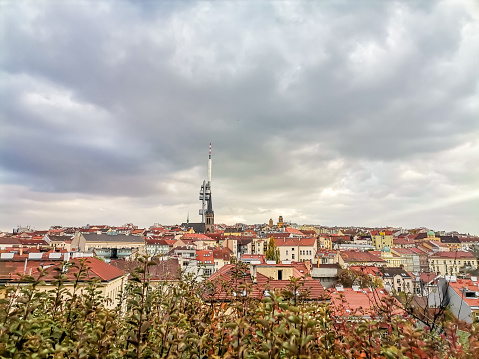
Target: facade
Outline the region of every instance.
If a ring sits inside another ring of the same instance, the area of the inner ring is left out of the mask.
[[[406,264],[406,258],[391,252],[391,250],[387,247],[383,247],[381,253],[381,258],[387,262],[387,267],[392,267],[392,268],[396,267],[405,266]]]
[[[472,253],[463,251],[459,251],[455,252],[438,252],[430,256],[429,263],[429,267],[431,271],[438,273],[442,275],[457,275],[467,269],[476,269],[478,261]]]
[[[168,243],[167,243],[165,239],[160,238],[158,239],[149,238],[145,239],[145,246],[146,254],[149,256],[159,256],[166,255],[170,252],[170,247]]]
[[[332,240],[329,234],[323,234],[319,236],[318,249],[327,249],[331,250],[332,248]]]
[[[77,232],[72,240],[71,247],[72,250],[83,252],[94,252],[96,256],[100,257],[107,260],[114,259],[119,259],[131,256],[134,253],[145,254],[145,241],[142,237],[129,235],[119,234],[115,235],[111,234],[97,233],[81,233]]]
[[[231,263],[231,257],[232,251],[227,248],[218,248],[213,250],[214,268],[214,272],[218,271],[219,270],[224,266]]]
[[[402,268],[387,267],[383,267],[378,269],[385,288],[389,293],[398,293],[403,292],[411,295],[414,291],[413,278]]]
[[[259,238],[254,237],[252,240],[251,254],[264,255],[266,254],[268,244],[268,240],[267,239]]]
[[[371,238],[373,246],[378,250],[380,250],[384,247],[386,246],[390,248],[393,246],[393,235],[391,231],[384,231],[380,230],[382,231],[371,231]]]
[[[461,243],[461,250],[466,251],[468,251],[472,249],[473,248],[479,248],[479,238],[477,237],[465,237],[461,238],[461,236],[459,239]]]
[[[457,279],[453,277],[447,278],[440,278],[437,283],[434,289],[431,290],[428,299],[429,307],[448,306],[454,315],[456,317],[460,320],[470,323],[479,321],[479,288],[477,280],[477,277],[466,280]]]
[[[20,247],[22,246],[21,242],[18,238],[12,237],[0,237],[0,250],[4,250],[11,247]]]
[[[314,264],[311,270],[311,277],[314,279],[319,281],[324,288],[331,288],[335,286],[337,282],[338,275],[340,274],[342,270],[339,264],[322,264],[318,265]]]
[[[396,247],[391,249],[391,253],[398,256],[402,259],[401,263],[406,271],[413,272],[421,272],[420,263],[420,258],[418,254],[410,248],[400,248]]]
[[[461,243],[458,237],[456,236],[440,236],[440,242],[445,245],[446,245],[450,252],[451,251],[456,251],[461,249]]]
[[[316,256],[317,250],[317,238],[297,238],[286,237],[282,238],[275,238],[275,244],[278,248],[280,252],[280,261],[296,261],[301,262],[308,261],[313,262]]]

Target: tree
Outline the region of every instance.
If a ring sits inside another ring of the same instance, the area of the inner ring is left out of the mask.
[[[279,263],[280,261],[280,252],[275,243],[273,236],[272,236],[269,241],[268,246],[266,253],[266,260],[273,260],[277,262],[275,263]]]
[[[345,269],[340,273],[338,277],[337,282],[342,285],[346,288],[350,288],[354,285],[358,285],[362,288],[371,287],[376,288],[382,286],[382,284],[380,280],[376,278],[373,278],[366,274],[362,272],[349,269]]]

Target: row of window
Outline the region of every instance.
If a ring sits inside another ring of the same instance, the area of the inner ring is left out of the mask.
[[[467,261],[465,259],[463,264],[466,265],[471,266],[471,260]],[[433,260],[432,259],[431,264],[438,264],[441,262],[438,260]],[[461,265],[461,260],[457,260],[457,264],[460,265]],[[443,260],[443,264],[447,264],[447,261],[445,260]],[[455,261],[454,259],[453,264],[456,264],[456,260]],[[451,264],[451,262],[453,261],[449,260],[449,264]],[[474,265],[474,262],[472,262],[472,265]]]

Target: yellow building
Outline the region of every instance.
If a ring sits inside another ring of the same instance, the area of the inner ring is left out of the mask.
[[[274,280],[287,280],[291,277],[295,277],[295,270],[297,273],[297,269],[294,266],[285,264],[264,264],[260,265],[255,265],[251,266],[251,275],[254,281],[256,281],[257,274],[259,273],[265,276]]]
[[[326,249],[331,250],[332,248],[332,240],[330,236],[328,235],[324,235],[324,234],[319,236],[319,245],[321,249]]]
[[[438,237],[436,237],[435,232],[431,230],[427,232],[427,238],[426,236],[425,240],[440,241],[440,238]]]
[[[471,252],[461,251],[453,252],[447,251],[449,252],[438,252],[429,257],[429,267],[432,272],[439,273],[442,275],[456,275],[465,270],[466,269],[476,269],[478,265],[478,261],[475,257]]]
[[[376,250],[380,250],[384,247],[386,246],[390,248],[393,246],[393,235],[391,231],[371,231],[371,235],[372,243],[375,246]]]
[[[393,268],[397,268],[401,266],[406,264],[406,258],[404,258],[391,252],[390,248],[386,246],[382,248],[381,253],[381,259],[382,259],[387,262],[387,267]]]

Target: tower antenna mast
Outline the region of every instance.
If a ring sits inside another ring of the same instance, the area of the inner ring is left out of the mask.
[[[210,142],[209,148],[209,152],[208,167],[208,182],[210,185],[211,187],[212,173],[212,147]]]

